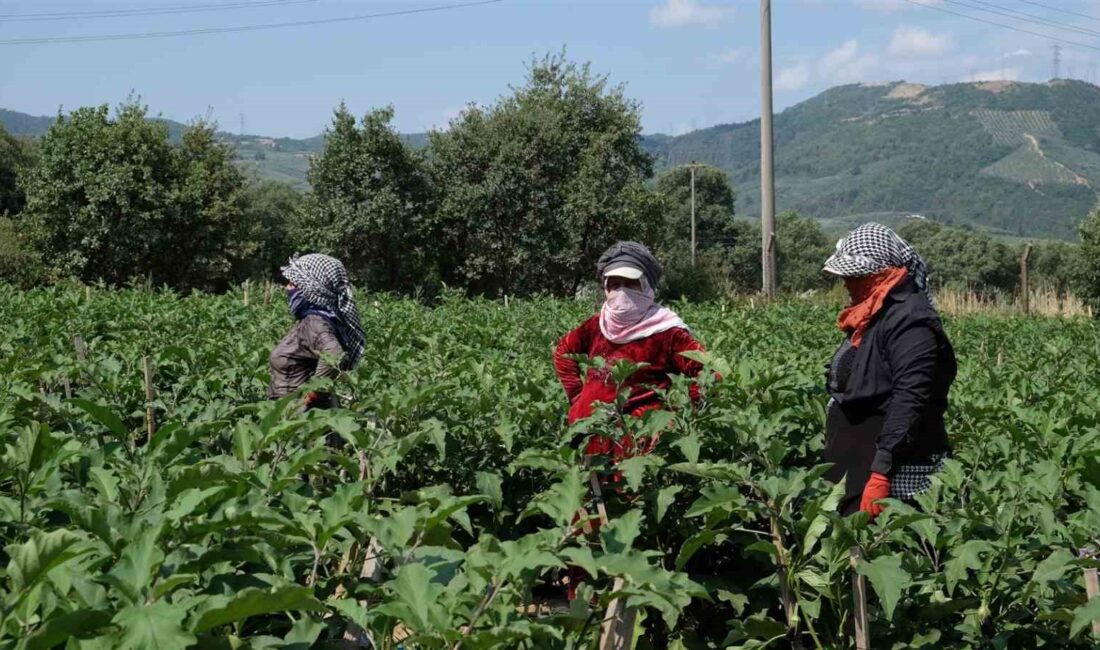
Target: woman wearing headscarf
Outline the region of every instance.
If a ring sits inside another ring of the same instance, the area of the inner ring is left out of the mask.
[[[619,242],[612,246],[599,259],[596,270],[606,296],[600,311],[561,339],[554,354],[555,370],[570,402],[567,420],[570,424],[590,416],[599,403],[614,403],[618,391],[608,368],[617,360],[648,364],[629,377],[624,384],[630,389],[624,412],[636,417],[663,406],[657,390],[669,389],[673,373],[695,377],[703,369],[701,364],[685,357],[680,353],[704,349],[677,314],[656,302],[654,289],[661,275],[661,266],[645,245],[634,242]],[[616,460],[651,451],[657,440],[646,441],[639,450],[627,435],[617,444],[602,436],[593,436],[586,448],[586,454],[610,454]],[[584,355],[589,358],[603,357],[606,367],[591,369],[582,377],[579,362],[570,355]],[[698,397],[698,388],[692,386],[692,398]]]
[[[323,254],[293,256],[281,270],[288,283],[287,287],[288,306],[295,320],[294,326],[272,351],[269,357],[270,384],[267,392],[270,399],[277,399],[295,392],[315,376],[334,379],[342,372],[354,368],[363,353],[365,338],[345,268],[339,260]],[[305,396],[305,408],[329,408],[336,405],[332,394],[311,392]]]
[[[827,387],[831,397],[827,414],[825,461],[834,464],[825,477],[837,482],[846,476],[846,490],[838,508],[845,516],[861,510],[874,517],[882,512],[881,498],[909,500],[929,487],[931,474],[943,467],[943,460],[950,452],[944,421],[949,389],[957,371],[955,355],[933,302],[924,261],[909,245],[888,227],[870,222],[852,231],[838,242],[836,252],[825,262],[824,271],[843,278],[851,303],[840,312],[837,323],[846,336],[827,368]]]
[[[655,289],[661,274],[660,264],[645,245],[634,242],[618,242],[602,254],[597,265],[597,276],[604,290],[604,301],[599,312],[565,335],[559,342],[554,354],[555,370],[570,402],[567,420],[571,424],[590,416],[601,404],[614,404],[618,390],[609,368],[619,359],[646,365],[629,376],[624,382],[629,391],[624,410],[627,414],[638,417],[663,405],[658,391],[671,387],[671,375],[678,374],[694,377],[703,369],[700,363],[685,357],[680,353],[704,349],[677,314],[655,302]],[[628,433],[616,440],[600,435],[591,436],[585,448],[585,454],[610,456],[615,463],[630,457],[651,453],[658,439],[634,441]],[[587,579],[587,573],[579,567],[569,567],[568,600],[575,598],[577,585]],[[575,355],[583,355],[590,359],[601,357],[605,362],[603,366],[590,368],[583,376]],[[698,387],[693,384],[691,390],[693,400],[699,398]],[[592,529],[598,527],[600,522],[591,522]],[[617,473],[611,479],[617,482],[620,478]]]

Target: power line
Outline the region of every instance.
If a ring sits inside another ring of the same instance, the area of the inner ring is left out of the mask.
[[[121,18],[137,16],[191,13],[274,6],[313,3],[318,0],[260,0],[260,1],[199,5],[135,9],[113,10],[101,10],[85,12],[62,12],[27,14],[5,14],[0,16],[5,22],[55,21],[61,20],[111,18]]]
[[[1007,29],[1021,33],[1027,34],[1079,47],[1100,51],[1100,47],[1090,45],[1014,26],[1003,23],[982,18],[969,14],[955,11],[942,7],[925,4],[916,0],[904,0],[905,2],[932,10],[938,11],[982,23]]]
[[[1001,7],[995,4],[981,0],[947,0],[947,2],[980,11],[1042,26],[1068,30],[1090,36],[1100,37],[1100,32],[1086,28],[1074,26],[1027,13]],[[996,8],[992,9],[975,6],[969,2]]]
[[[172,31],[130,33],[126,34],[96,35],[68,37],[52,37],[0,40],[0,46],[16,45],[69,43],[145,39],[243,32],[338,23],[388,17],[438,12],[497,3],[503,0],[480,0],[478,1],[413,9],[321,19],[229,27],[222,27]]]
[[[1033,0],[1017,0],[1020,2],[1030,5],[1062,13],[1095,21],[1100,22],[1100,18],[1083,13],[1067,10],[1060,7],[1049,5]]]

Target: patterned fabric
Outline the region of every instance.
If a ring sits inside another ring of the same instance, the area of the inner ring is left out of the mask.
[[[335,315],[336,332],[345,353],[339,368],[346,371],[355,367],[362,355],[365,343],[365,335],[351,290],[351,286],[344,266],[338,259],[322,254],[308,254],[302,256],[294,255],[282,269],[284,277],[298,288],[301,296],[314,305],[331,312]]]
[[[934,454],[928,458],[928,463],[902,465],[895,470],[891,483],[890,496],[898,500],[910,499],[926,491],[931,485],[931,475],[943,469],[946,454]]]
[[[862,277],[893,267],[906,268],[920,291],[926,296],[930,303],[935,304],[928,281],[928,271],[925,262],[911,246],[891,229],[883,225],[875,223],[867,223],[857,228],[838,241],[835,252],[825,263],[824,270],[840,277]]]

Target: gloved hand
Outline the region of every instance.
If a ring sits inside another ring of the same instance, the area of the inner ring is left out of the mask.
[[[890,479],[886,476],[876,472],[872,472],[869,479],[865,485],[860,504],[860,511],[868,513],[873,518],[880,514],[884,510],[883,505],[876,503],[876,501],[890,497]]]

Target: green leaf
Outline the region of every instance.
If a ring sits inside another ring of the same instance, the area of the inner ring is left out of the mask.
[[[96,421],[120,438],[125,438],[131,432],[119,417],[110,408],[95,403],[86,399],[80,398],[74,398],[66,401],[86,412]]]
[[[1100,619],[1100,598],[1093,598],[1077,608],[1074,612],[1073,620],[1070,629],[1070,637],[1075,638],[1088,626],[1095,620]]]
[[[82,541],[81,537],[67,530],[56,530],[48,533],[36,532],[26,543],[8,546],[6,550],[10,558],[7,570],[12,592],[17,593],[26,592],[53,569],[78,556],[91,550],[86,547],[77,547],[78,543]]]
[[[440,585],[434,582],[435,573],[423,565],[414,563],[402,566],[396,578],[389,584],[396,599],[378,608],[383,612],[397,618],[419,633],[429,633],[433,631],[448,629],[449,617],[446,610],[440,601],[444,588]]]
[[[102,610],[80,609],[65,614],[52,616],[26,639],[25,650],[47,650],[64,643],[71,638],[78,638],[87,636],[110,624],[112,618],[110,612]]]
[[[656,501],[656,523],[660,523],[667,511],[668,507],[674,503],[676,495],[683,490],[683,485],[673,485],[664,488],[659,491]]]
[[[541,512],[549,516],[559,525],[570,525],[574,516],[582,507],[587,491],[581,468],[573,467],[564,472],[559,482],[554,484],[550,489],[538,495],[524,511],[524,518],[536,512]]]
[[[1032,582],[1042,585],[1060,579],[1070,568],[1070,564],[1074,559],[1073,554],[1065,549],[1058,549],[1037,565],[1032,577]]]
[[[478,492],[486,496],[497,511],[501,510],[503,506],[502,479],[499,473],[492,472],[478,472],[476,475],[476,484]]]
[[[960,581],[966,579],[968,570],[976,570],[982,567],[981,554],[993,552],[994,548],[990,543],[984,540],[970,540],[951,549],[952,556],[945,564],[945,576],[949,592],[954,590],[955,585]]]
[[[183,650],[196,641],[196,637],[184,630],[181,624],[187,613],[186,609],[171,604],[165,601],[159,601],[155,603],[138,605],[125,608],[119,611],[111,621],[122,629],[115,641],[115,646],[121,650],[147,650],[153,648],[160,650]]]
[[[643,519],[643,514],[641,510],[635,509],[627,512],[600,529],[600,535],[603,546],[607,553],[625,553],[631,549],[634,541],[640,533]]]
[[[664,465],[664,460],[658,456],[648,455],[642,455],[628,458],[620,462],[616,465],[616,469],[621,473],[626,485],[627,489],[632,492],[638,492],[642,482],[650,469],[659,467]]]
[[[88,471],[90,482],[103,497],[107,502],[117,502],[118,496],[118,478],[108,469],[101,467],[92,467]]]
[[[876,557],[873,561],[862,561],[856,568],[857,572],[868,577],[875,592],[878,596],[887,618],[892,620],[892,615],[904,589],[909,586],[911,579],[909,574],[901,568],[901,555],[896,555]]]
[[[134,540],[127,545],[122,552],[119,560],[105,578],[109,582],[117,587],[124,593],[131,604],[138,604],[144,600],[144,595],[150,587],[156,570],[164,559],[164,553],[158,544],[162,526],[150,526],[140,531]]]
[[[324,611],[324,605],[312,595],[312,589],[299,585],[288,584],[267,589],[252,587],[241,590],[231,597],[210,598],[207,606],[203,607],[193,627],[194,632],[201,633],[226,624],[239,622],[255,616],[279,612],[302,611]]]

